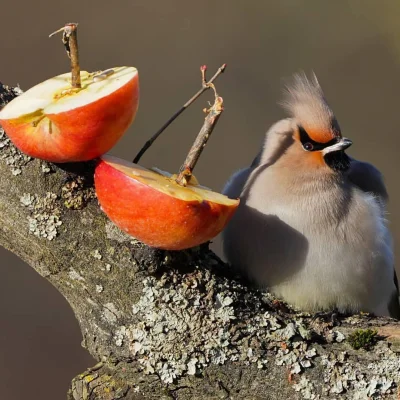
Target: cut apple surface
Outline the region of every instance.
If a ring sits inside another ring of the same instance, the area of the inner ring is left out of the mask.
[[[169,250],[180,250],[196,246],[211,239],[221,232],[232,216],[239,204],[239,200],[230,198],[198,185],[189,185],[184,187],[176,183],[173,178],[111,156],[103,156],[95,169],[95,186],[98,199],[103,210],[118,227],[132,236],[152,247]]]
[[[133,67],[117,67],[104,72],[92,73],[81,71],[82,88],[71,88],[71,74],[67,73],[54,77],[35,86],[16,98],[0,111],[0,123],[14,144],[23,152],[33,157],[53,162],[68,162],[89,160],[98,157],[111,149],[127,129],[133,120],[137,111],[139,99],[139,93],[138,70]]]

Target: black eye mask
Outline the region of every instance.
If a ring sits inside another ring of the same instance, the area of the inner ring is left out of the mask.
[[[317,142],[310,138],[308,134],[305,129],[301,126],[299,125],[298,127],[300,136],[300,140],[304,149],[307,151],[320,151],[327,147],[331,146],[337,143],[339,141],[335,138],[333,139],[328,142],[324,143]]]
[[[343,150],[336,151],[330,152],[324,155],[324,159],[326,164],[332,169],[336,171],[347,171],[350,166],[350,159],[347,155]],[[317,142],[310,138],[307,132],[302,126],[298,126],[300,136],[300,140],[304,150],[309,151],[320,151],[324,149],[337,143],[339,140],[335,138],[326,143]]]

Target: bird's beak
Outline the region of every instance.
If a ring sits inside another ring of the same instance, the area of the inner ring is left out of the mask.
[[[325,148],[323,151],[324,154],[330,153],[336,151],[341,151],[346,149],[351,146],[353,142],[350,139],[343,137],[336,143],[335,144]]]
[[[339,145],[341,150],[344,150],[351,146],[353,143],[350,139],[346,138],[343,138],[338,142],[338,146]]]

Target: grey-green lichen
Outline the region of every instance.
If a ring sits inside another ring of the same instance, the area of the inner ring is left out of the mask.
[[[315,388],[313,383],[308,379],[304,376],[303,375],[298,383],[293,385],[294,390],[301,393],[303,399],[308,399],[312,400],[320,398],[315,392]]]
[[[198,374],[209,365],[240,361],[249,364],[253,363],[263,369],[268,362],[267,352],[275,348],[276,365],[284,365],[297,374],[311,367],[317,354],[316,349],[309,346],[302,336],[307,336],[307,331],[301,322],[286,325],[281,319],[270,312],[264,303],[261,296],[257,297],[243,285],[224,278],[218,278],[206,270],[197,267],[193,272],[182,275],[178,281],[172,271],[165,272],[161,278],[147,277],[143,283],[143,293],[139,301],[132,305],[132,314],[138,318],[138,324],[121,327],[115,335],[118,345],[122,345],[124,338],[128,341],[131,354],[138,360],[144,373],[157,373],[165,383],[171,383],[181,376]],[[251,305],[252,310],[245,305]]]
[[[36,194],[24,193],[20,198],[20,203],[29,210],[28,222],[29,232],[36,236],[52,240],[58,235],[58,227],[62,225],[61,216],[61,211],[57,203],[58,196],[48,191],[45,196],[41,197]]]
[[[101,260],[102,259],[102,255],[100,253],[99,249],[96,249],[94,250],[90,253],[92,257],[98,260]]]
[[[71,280],[76,281],[84,282],[85,280],[85,278],[77,271],[72,267],[70,267],[69,270],[68,275]]]
[[[51,173],[55,171],[55,166],[51,163],[42,160],[41,163],[41,170],[44,175]]]
[[[7,136],[4,130],[0,126],[0,148],[1,150],[0,155],[0,159],[5,161],[6,164],[10,167],[12,175],[16,176],[21,174],[23,169],[32,158],[19,151],[16,147],[12,145],[11,140]]]
[[[0,107],[7,104],[8,103],[14,98],[22,94],[23,93],[22,89],[18,85],[14,87],[6,85],[0,83]]]
[[[171,277],[166,274],[159,280],[149,277],[144,280],[143,294],[139,301],[133,305],[132,312],[142,321],[136,325],[128,327],[127,335],[130,342],[130,348],[141,364],[145,373],[152,373],[157,372],[163,381],[167,383],[173,383],[174,379],[186,373],[194,373],[201,370],[210,363],[223,363],[230,358],[248,358],[248,348],[241,354],[231,350],[230,341],[232,334],[229,330],[231,320],[236,319],[232,297],[221,288],[220,293],[215,293],[215,289],[211,276],[207,276],[205,280],[207,291],[212,296],[202,295],[196,289],[199,284],[200,273],[196,276],[186,276],[184,282],[171,282]],[[183,344],[181,349],[176,348],[177,343]],[[187,336],[189,332],[196,332],[196,335]],[[208,312],[208,306],[212,303],[211,312]]]
[[[382,344],[370,362],[365,364],[352,362],[350,354],[346,351],[335,353],[332,352],[321,357],[321,363],[324,367],[324,382],[326,383],[323,389],[323,395],[339,395],[343,396],[346,393],[351,393],[351,399],[359,399],[382,398],[385,394],[395,393],[395,389],[400,379],[400,359],[398,355],[392,352],[387,344],[382,342]]]
[[[12,145],[11,140],[7,136],[4,130],[0,125],[0,147],[1,151],[0,155],[0,159],[5,160],[6,164],[10,166],[11,171],[12,175],[16,176],[21,174],[24,166],[30,161],[32,160],[32,158],[20,152],[17,148]],[[0,109],[14,98],[22,94],[24,92],[18,87],[12,87],[0,84]]]
[[[96,286],[96,292],[98,293],[102,293],[104,289],[103,285],[99,284],[97,285]]]
[[[308,314],[291,312],[284,316],[271,308],[274,303],[272,296],[249,289],[246,285],[214,273],[211,269],[200,265],[189,272],[180,272],[166,269],[160,276],[148,276],[144,279],[142,297],[132,305],[133,322],[118,326],[115,307],[107,312],[105,318],[117,324],[112,338],[117,347],[128,346],[131,357],[137,361],[141,371],[145,374],[157,374],[165,384],[177,383],[181,377],[201,374],[208,366],[236,362],[246,365],[254,364],[259,369],[268,368],[269,362],[284,367],[294,390],[304,399],[318,399],[343,397],[349,399],[383,398],[386,394],[395,392],[397,383],[400,379],[400,357],[383,341],[374,348],[376,359],[363,365],[351,361],[352,355],[346,351],[325,350],[312,339],[316,332]],[[340,328],[325,323],[320,339],[337,346],[345,346],[348,336]],[[322,377],[313,375],[315,368],[322,369]]]

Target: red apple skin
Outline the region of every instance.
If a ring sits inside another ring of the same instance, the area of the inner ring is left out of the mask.
[[[139,88],[138,73],[133,78],[120,88],[107,96],[84,106],[56,114],[48,114],[34,127],[32,123],[38,117],[0,120],[0,123],[11,140],[22,152],[32,157],[58,163],[84,161],[96,158],[107,152],[114,146],[131,124],[136,114],[139,100]]]
[[[152,247],[168,250],[181,250],[193,247],[203,243],[211,239],[221,232],[233,215],[238,205],[230,206],[207,201],[186,201],[170,196],[126,175],[101,160],[95,169],[95,186],[98,199],[103,210],[108,216],[119,228],[135,238]]]

